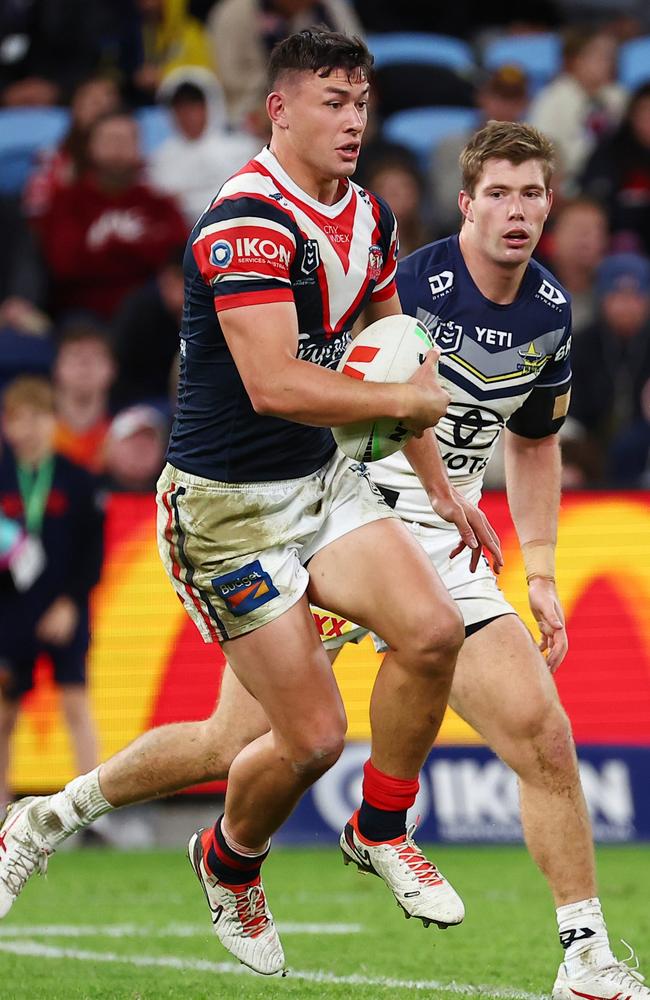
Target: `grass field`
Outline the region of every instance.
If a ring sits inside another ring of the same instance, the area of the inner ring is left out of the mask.
[[[337,850],[276,849],[265,867],[265,885],[280,929],[291,974],[284,979],[266,979],[250,974],[232,960],[213,937],[202,891],[181,852],[120,853],[90,849],[55,856],[46,881],[34,878],[0,928],[0,997],[4,1000],[248,1000],[322,1000],[401,1000],[410,996],[451,1000],[462,995],[494,1000],[547,998],[561,954],[556,934],[554,910],[543,883],[523,849],[516,847],[447,847],[428,850],[464,896],[468,912],[464,925],[442,932],[405,919],[381,882],[343,866]],[[622,937],[637,946],[643,969],[650,969],[650,851],[643,847],[602,847],[599,852],[601,889],[613,943]]]

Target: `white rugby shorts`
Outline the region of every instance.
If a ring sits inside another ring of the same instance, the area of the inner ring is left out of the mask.
[[[450,560],[449,555],[459,541],[458,534],[453,524],[445,528],[404,521],[408,528],[425,551],[462,614],[465,627],[505,614],[516,614],[515,610],[506,600],[486,559],[482,555],[475,573],[470,572],[471,551],[467,548]],[[367,630],[350,622],[333,616],[321,609],[312,607],[312,612],[325,647],[329,649],[338,649],[347,642],[358,642],[368,634]],[[378,652],[387,648],[380,637],[373,635],[373,641]]]
[[[364,467],[337,451],[322,469],[307,477],[273,482],[236,484],[222,483],[185,473],[167,464],[157,484],[157,530],[159,551],[172,585],[205,642],[222,641],[248,633],[279,617],[299,600],[307,588],[309,575],[305,565],[316,552],[351,531],[373,521],[396,516],[371,481]]]

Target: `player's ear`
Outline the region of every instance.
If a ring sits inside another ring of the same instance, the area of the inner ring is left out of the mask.
[[[547,191],[547,210],[546,214],[545,219],[547,218],[551,210],[553,203],[554,198],[554,194],[553,190],[549,188]]]
[[[267,113],[273,125],[283,129],[288,128],[285,97],[283,93],[275,91],[268,95],[266,102]]]
[[[460,211],[464,218],[471,222],[473,221],[472,204],[472,199],[468,192],[464,190],[461,190],[458,197],[458,204]]]

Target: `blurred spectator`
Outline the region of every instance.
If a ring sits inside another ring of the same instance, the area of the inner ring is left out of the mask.
[[[600,319],[575,340],[572,356],[573,386],[569,415],[573,429],[565,446],[567,464],[584,467],[585,457],[590,461],[586,469],[591,486],[602,482],[608,448],[612,440],[641,417],[641,391],[650,377],[650,260],[637,254],[616,254],[605,258],[598,271],[596,290],[600,304]]]
[[[224,89],[230,121],[233,125],[244,126],[248,115],[259,107],[260,99],[267,95],[267,67],[269,55],[276,42],[293,33],[320,23],[331,29],[353,35],[362,35],[362,28],[350,4],[343,0],[219,0],[208,16],[207,25],[216,56],[218,71]]]
[[[108,488],[115,490],[150,492],[154,489],[164,463],[168,432],[167,422],[159,410],[151,406],[141,404],[124,409],[116,415],[109,429],[105,445],[105,470]]]
[[[622,430],[612,443],[608,460],[608,482],[615,488],[637,488],[650,489],[650,378],[645,384],[640,395],[640,415],[632,424]]]
[[[129,26],[134,33],[133,45],[135,61],[130,73],[127,69],[130,96],[142,103],[154,103],[158,89],[168,73],[180,67],[199,66],[215,69],[207,33],[201,22],[188,14],[188,0],[135,0],[136,21]]]
[[[0,803],[8,800],[7,777],[10,739],[20,711],[22,697],[32,688],[35,663],[41,653],[47,653],[52,661],[55,681],[60,688],[62,707],[75,751],[77,769],[85,773],[98,763],[97,739],[86,690],[86,657],[89,640],[88,596],[100,576],[103,546],[103,517],[94,480],[87,472],[52,451],[55,423],[53,390],[45,379],[25,377],[17,379],[5,390],[2,402],[2,431],[8,446],[0,457],[0,507],[5,517],[19,522],[28,534],[40,540],[46,564],[29,588],[20,591],[15,588],[4,594],[0,609]]]
[[[118,367],[118,378],[111,397],[118,408],[146,400],[166,407],[169,396],[169,384],[171,368],[179,349],[179,335],[184,293],[183,256],[184,248],[179,248],[170,258],[155,279],[133,293],[126,299],[114,320],[113,329],[113,341]]]
[[[39,106],[56,104],[78,81],[95,70],[100,58],[101,42],[107,22],[107,9],[102,0],[49,0],[6,0],[0,6],[0,103],[6,106]]]
[[[627,95],[623,87],[614,82],[616,65],[617,47],[615,39],[602,29],[593,27],[573,27],[567,31],[563,48],[564,70],[558,77],[541,90],[532,103],[527,120],[548,135],[556,145],[560,160],[567,193],[576,193],[576,180],[598,139],[612,130],[618,123],[624,111]]]
[[[544,261],[572,296],[572,326],[574,335],[578,335],[596,320],[598,307],[595,285],[597,270],[608,248],[608,230],[606,214],[597,202],[587,198],[578,198],[562,205],[554,215],[554,224],[551,231],[547,255]]]
[[[53,312],[60,315],[67,310],[86,310],[110,319],[128,293],[148,280],[166,259],[171,249],[186,239],[187,227],[173,200],[153,190],[140,180],[141,160],[137,123],[126,113],[113,113],[99,120],[91,127],[88,144],[89,170],[86,175],[56,194],[42,230],[44,252],[53,277]]]
[[[474,131],[472,129],[449,137],[438,144],[433,154],[429,175],[429,186],[434,228],[438,236],[443,237],[459,229],[460,215],[458,207],[458,195],[462,185],[459,163],[459,156]],[[504,65],[488,76],[477,91],[476,103],[481,113],[481,121],[477,124],[477,128],[487,121],[517,121],[521,119],[528,105],[528,81],[524,72],[517,66]]]
[[[55,436],[56,451],[95,474],[102,471],[104,442],[110,425],[109,394],[116,375],[116,365],[107,336],[102,328],[86,320],[78,320],[65,327],[60,338],[53,373],[57,422]]]
[[[582,190],[597,199],[605,206],[615,245],[622,250],[642,250],[650,254],[650,82],[637,90],[632,97],[625,117],[619,129],[611,136],[601,141],[588,162],[582,178]]]
[[[80,178],[88,167],[87,143],[89,131],[94,122],[110,112],[117,111],[121,100],[119,90],[114,80],[107,77],[94,76],[80,83],[71,97],[71,122],[69,131],[58,148],[47,153],[28,181],[23,196],[23,205],[26,216],[34,221],[41,220],[46,214],[56,193]]]
[[[149,176],[153,186],[174,196],[184,213],[187,224],[191,228],[225,181],[236,172],[260,150],[260,143],[247,133],[226,131],[222,90],[214,74],[198,69],[182,70],[165,81],[161,96],[168,101],[176,133],[153,152],[149,165]]]
[[[423,222],[423,206],[424,180],[416,164],[411,156],[402,154],[389,154],[370,165],[365,176],[368,189],[386,200],[395,214],[399,228],[400,257],[405,256],[429,241],[432,235]]]
[[[0,229],[2,233],[0,244],[0,326],[9,325],[5,311],[7,301],[16,299],[41,307],[45,301],[47,280],[44,265],[37,246],[22,214],[18,200],[0,195]]]

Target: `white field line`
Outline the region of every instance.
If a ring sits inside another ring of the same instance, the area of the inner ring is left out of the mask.
[[[26,940],[22,941],[0,941],[0,952],[33,957],[123,964],[139,967],[156,967],[221,974],[252,975],[251,971],[239,964],[166,956],[127,956],[109,952],[98,952],[67,948],[54,947]],[[290,979],[316,983],[349,986],[369,986],[420,991],[442,991],[458,995],[471,997],[488,995],[499,1000],[548,1000],[548,995],[540,995],[508,988],[442,982],[433,980],[405,980],[357,975],[338,975],[322,971],[303,971],[291,969],[289,974]]]
[[[0,926],[0,938],[45,937],[107,937],[111,938],[132,937],[156,938],[161,937],[177,937],[181,938],[210,935],[211,931],[210,923],[196,924],[172,923],[163,927],[150,927],[145,925],[125,924],[88,926],[62,925]],[[276,925],[280,933],[287,935],[316,935],[320,936],[358,934],[362,929],[361,924],[343,923],[319,923],[281,922]]]

